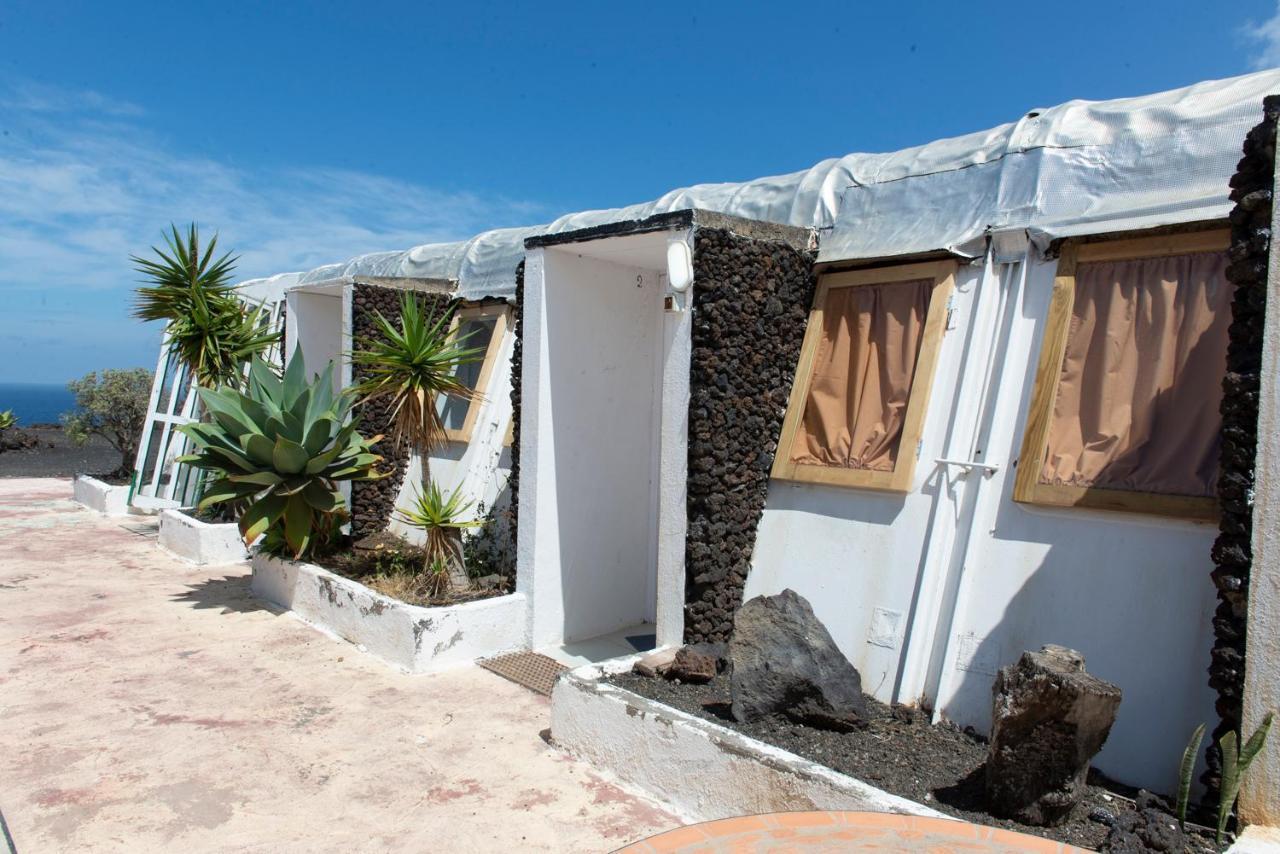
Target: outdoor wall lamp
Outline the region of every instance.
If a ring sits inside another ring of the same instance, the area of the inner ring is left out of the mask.
[[[667,269],[669,282],[672,289],[677,292],[682,293],[688,290],[694,279],[691,251],[689,245],[683,238],[669,240],[667,248]]]

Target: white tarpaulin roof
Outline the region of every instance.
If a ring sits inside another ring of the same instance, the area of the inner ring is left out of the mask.
[[[1101,102],[1073,101],[1052,108],[1032,110],[1013,123],[888,154],[853,154],[823,161],[805,171],[739,183],[704,184],[671,191],[657,200],[622,208],[569,214],[543,226],[490,230],[463,242],[423,245],[406,251],[371,254],[312,270],[298,280],[302,285],[362,275],[457,280],[460,297],[514,296],[514,271],[524,255],[524,240],[532,235],[566,232],[692,208],[822,230],[820,261],[890,257],[944,249],[971,255],[981,254],[987,232],[1027,229],[1037,242],[1080,233],[1118,231],[1225,217],[1230,209],[1228,179],[1234,173],[1246,132],[1261,120],[1263,96],[1280,92],[1280,70],[1272,70],[1140,97]]]

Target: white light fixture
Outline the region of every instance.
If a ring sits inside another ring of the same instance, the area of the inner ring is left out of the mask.
[[[690,248],[683,238],[669,241],[667,249],[667,259],[668,277],[671,288],[677,292],[682,293],[688,290],[694,280],[694,273]]]

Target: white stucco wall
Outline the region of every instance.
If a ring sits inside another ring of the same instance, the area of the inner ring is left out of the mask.
[[[1243,738],[1250,738],[1270,711],[1280,717],[1280,240],[1271,240],[1269,270],[1259,406],[1258,440],[1255,477],[1255,499],[1253,509],[1253,558],[1249,590],[1245,688],[1243,699]],[[1245,777],[1239,803],[1240,816],[1245,822],[1280,827],[1280,723],[1274,723],[1268,741]]]
[[[655,390],[660,374],[661,298],[657,272],[582,257],[564,248],[531,251],[526,267],[522,484],[520,531],[521,588],[530,590],[532,613],[531,639],[533,647],[592,637],[655,618],[651,610],[656,546],[653,482],[657,438],[654,429]]]
[[[282,560],[259,553],[253,557],[252,593],[283,608],[322,631],[358,646],[363,651],[407,672],[418,673],[435,671],[522,647],[525,621],[525,596],[517,593],[450,606],[422,607],[407,604],[375,592],[353,580],[341,577],[313,564]]]
[[[236,522],[211,524],[195,518],[177,509],[165,509],[160,514],[157,540],[160,547],[195,565],[214,565],[239,562],[248,559],[248,551],[243,542]]]
[[[336,364],[333,377],[335,390],[341,389],[343,382],[343,355],[345,348],[344,299],[342,287],[326,292],[290,291],[287,296],[286,338],[287,358],[291,358],[296,348],[300,345],[309,374],[319,374],[330,360]]]
[[[80,474],[75,477],[73,484],[73,499],[87,508],[107,516],[125,516],[129,514],[128,498],[130,489],[129,485],[110,485],[87,475]]]
[[[810,485],[772,483],[747,586],[747,597],[793,588],[807,599],[862,674],[864,689],[883,701],[915,702],[923,699],[945,718],[983,730],[990,725],[990,689],[995,670],[1046,643],[1060,643],[1083,651],[1090,672],[1119,685],[1125,693],[1117,722],[1096,764],[1121,781],[1168,791],[1185,741],[1198,722],[1213,720],[1212,695],[1206,681],[1214,597],[1209,575],[1214,526],[1108,512],[1029,508],[1011,501],[1012,484],[1056,262],[1031,260],[1024,280],[1017,266],[964,267],[957,279],[952,325],[943,342],[912,492],[905,496]],[[937,457],[981,460],[1000,467],[993,477],[935,466]]]

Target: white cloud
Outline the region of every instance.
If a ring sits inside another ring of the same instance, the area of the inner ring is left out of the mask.
[[[0,379],[59,380],[96,368],[151,363],[158,330],[142,328],[127,317],[137,276],[127,258],[162,243],[162,232],[172,221],[180,227],[194,219],[206,235],[217,229],[221,245],[238,253],[237,280],[310,268],[374,251],[403,249],[425,243],[462,239],[486,228],[542,221],[548,211],[529,203],[440,190],[380,175],[319,165],[266,172],[180,152],[144,127],[145,115],[139,107],[92,92],[74,92],[28,83],[6,85],[0,80],[0,305]]]
[[[101,114],[119,116],[140,116],[145,112],[141,107],[133,103],[112,98],[91,90],[71,90],[27,80],[4,81],[0,90],[0,108],[26,112],[49,113],[87,111]]]
[[[197,221],[205,231],[219,230],[221,243],[239,254],[238,279],[312,267],[368,252],[408,248],[417,244],[465,238],[488,227],[536,221],[545,213],[536,205],[435,189],[374,174],[322,166],[263,173],[172,151],[107,99],[47,91],[42,97],[0,99],[0,125],[23,129],[0,138],[0,289],[36,285],[58,288],[105,288],[127,290],[135,278],[127,257],[159,242],[167,224]],[[50,107],[46,104],[79,104],[78,108]]]
[[[1245,38],[1256,45],[1256,51],[1251,58],[1252,68],[1259,70],[1280,67],[1280,2],[1277,2],[1276,10],[1271,17],[1261,22],[1251,22],[1242,29]]]

